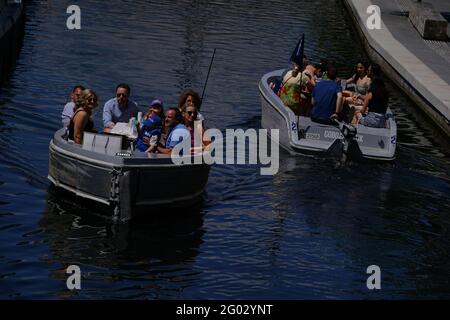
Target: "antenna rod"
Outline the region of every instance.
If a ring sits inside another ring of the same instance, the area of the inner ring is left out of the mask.
[[[216,48],[215,48],[213,53],[209,67],[208,73],[206,79],[203,89],[202,95],[201,97],[201,101],[203,101],[204,95],[206,88],[209,77],[213,62],[215,56]]]

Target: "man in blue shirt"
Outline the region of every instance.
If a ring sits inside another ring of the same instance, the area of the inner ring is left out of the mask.
[[[329,80],[323,80],[317,83],[314,88],[312,94],[312,106],[311,117],[312,121],[324,124],[332,125],[333,121],[329,118],[336,117],[341,112],[343,100],[342,93],[342,88],[336,83],[337,73],[337,69],[333,66],[329,66],[327,74]]]
[[[110,132],[111,130],[117,122],[128,122],[132,117],[136,117],[138,112],[137,103],[129,99],[130,92],[130,88],[127,84],[121,83],[116,88],[116,98],[111,99],[105,103],[103,111],[103,123],[105,132]]]
[[[188,140],[190,145],[190,132],[182,122],[182,115],[180,110],[176,108],[169,108],[166,113],[165,120],[165,124],[164,128],[167,135],[165,146],[158,146],[157,151],[163,154],[171,154],[174,147],[178,144],[185,140]]]
[[[64,127],[68,127],[74,113],[75,103],[76,97],[81,94],[81,92],[86,89],[80,85],[78,85],[74,87],[70,96],[71,101],[67,103],[64,107],[61,117],[62,123]]]

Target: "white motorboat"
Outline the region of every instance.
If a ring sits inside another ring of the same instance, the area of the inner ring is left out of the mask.
[[[269,85],[280,79],[284,71],[282,69],[268,73],[262,77],[259,86],[262,108],[262,129],[279,129],[279,143],[283,148],[292,153],[319,153],[332,156],[349,155],[355,157],[359,156],[365,158],[380,160],[391,160],[395,159],[397,132],[397,126],[392,111],[388,108],[386,115],[386,128],[377,128],[367,127],[360,124],[353,125],[342,123],[335,125],[326,125],[314,122],[309,117],[297,116],[290,108],[286,107]]]

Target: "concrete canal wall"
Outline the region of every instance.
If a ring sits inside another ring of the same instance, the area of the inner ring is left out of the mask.
[[[8,72],[13,65],[20,49],[23,33],[23,5],[21,1],[14,2],[14,0],[0,0],[0,83],[6,80]]]
[[[388,76],[422,109],[437,126],[450,136],[450,44],[446,38],[446,33],[450,34],[448,24],[444,16],[450,12],[450,0],[428,0],[423,10],[424,3],[414,0],[343,0],[349,12],[370,59],[381,66],[384,73]],[[373,4],[380,8],[380,28],[373,28]]]

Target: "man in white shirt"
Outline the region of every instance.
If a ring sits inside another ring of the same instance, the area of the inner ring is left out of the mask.
[[[64,127],[68,127],[74,113],[75,103],[76,97],[80,95],[83,90],[85,90],[84,86],[78,85],[74,87],[70,96],[70,102],[67,103],[64,107],[61,117],[62,123]]]

